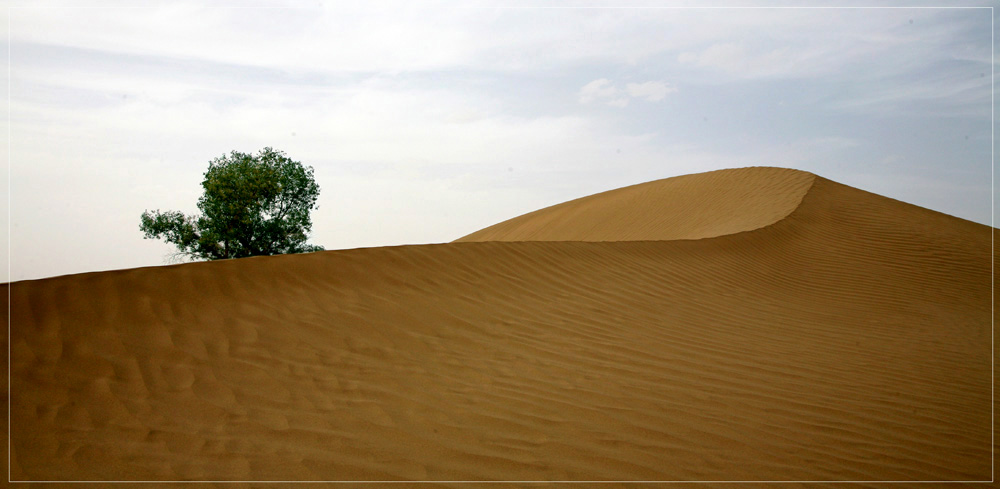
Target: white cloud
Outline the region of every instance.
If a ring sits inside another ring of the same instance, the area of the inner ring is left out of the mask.
[[[587,104],[597,101],[603,102],[610,106],[621,108],[627,106],[631,98],[640,98],[650,102],[657,102],[661,100],[669,93],[677,91],[677,89],[661,81],[650,81],[642,83],[628,83],[624,90],[617,88],[609,79],[601,78],[588,83],[579,90],[579,102]]]
[[[579,99],[581,103],[590,103],[597,99],[614,98],[618,94],[618,90],[613,86],[609,80],[605,78],[601,78],[588,83],[581,88],[579,92]]]
[[[656,102],[663,99],[668,93],[677,92],[676,88],[672,87],[661,81],[650,81],[643,83],[629,83],[626,87],[628,94],[633,97],[640,98],[644,98],[648,101]]]
[[[206,5],[202,2],[166,2],[155,8],[73,8],[73,2],[65,2],[64,8],[20,8],[11,11],[11,35],[13,42],[31,42],[123,53],[193,59],[296,71],[395,72],[461,68],[519,71],[566,66],[582,59],[634,63],[674,46],[670,39],[649,37],[649,32],[671,16],[660,13],[657,20],[640,11],[605,9],[530,9],[457,8],[449,3],[377,2],[309,2],[305,8],[246,8],[235,2],[230,2],[235,8]]]
[[[930,22],[941,11],[897,9],[747,9],[517,9],[454,8],[444,4],[376,2],[372,5],[307,3],[308,8],[216,8],[192,3],[168,2],[157,8],[74,9],[69,2],[66,8],[19,8],[11,11],[11,40],[111,51],[267,67],[299,72],[389,72],[471,68],[521,72],[538,68],[557,69],[585,62],[636,66],[662,55],[686,65],[717,69],[734,75],[751,77],[841,73],[858,60],[870,60],[872,66],[907,66],[936,53],[946,41],[967,35],[968,22]],[[989,58],[989,49],[973,42],[973,48],[957,55],[973,59]],[[920,49],[897,50],[904,45]]]
[[[623,98],[616,98],[609,101],[606,103],[610,106],[617,107],[621,108],[627,106],[630,99],[622,97]]]

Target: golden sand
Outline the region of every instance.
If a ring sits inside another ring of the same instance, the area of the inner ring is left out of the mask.
[[[447,244],[358,249],[80,274],[2,285],[10,288],[10,390],[11,478],[15,480],[350,480],[527,481],[560,480],[771,481],[991,480],[991,228],[789,169],[752,168],[684,176],[615,190],[527,214]]]

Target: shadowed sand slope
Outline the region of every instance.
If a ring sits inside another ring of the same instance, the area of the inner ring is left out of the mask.
[[[725,229],[756,229],[702,240],[590,242],[480,242],[349,250],[86,274],[12,283],[10,287],[12,478],[20,480],[987,480],[991,478],[991,228],[857,190],[825,179],[782,171],[779,200],[788,201]],[[810,188],[794,199],[789,187]]]
[[[676,177],[640,184],[597,194],[549,207],[502,222],[461,238],[456,241],[617,241],[697,239],[753,230],[776,222],[792,212],[808,190],[814,178],[812,173],[782,168],[753,167],[717,171]]]

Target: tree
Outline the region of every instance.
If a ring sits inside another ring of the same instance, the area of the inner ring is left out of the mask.
[[[179,255],[210,260],[320,251],[322,247],[305,243],[311,228],[310,211],[316,207],[319,188],[313,178],[313,169],[286,157],[283,152],[267,147],[255,155],[236,152],[212,160],[202,182],[204,193],[197,204],[203,215],[188,216],[178,211],[147,211],[142,214],[140,229],[145,233],[144,239],[160,238],[177,246]]]

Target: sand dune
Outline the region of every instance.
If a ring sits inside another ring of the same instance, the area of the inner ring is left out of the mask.
[[[687,175],[640,184],[589,196],[539,210],[486,228],[457,240],[461,241],[620,241],[698,239],[754,230],[774,223],[790,214],[798,205],[813,182],[814,174],[784,168],[754,167]]]
[[[613,480],[820,480],[991,480],[991,228],[845,186],[808,173],[756,167],[685,176],[599,194],[510,220],[450,244],[360,249],[83,274],[10,284],[11,477],[16,480]]]

